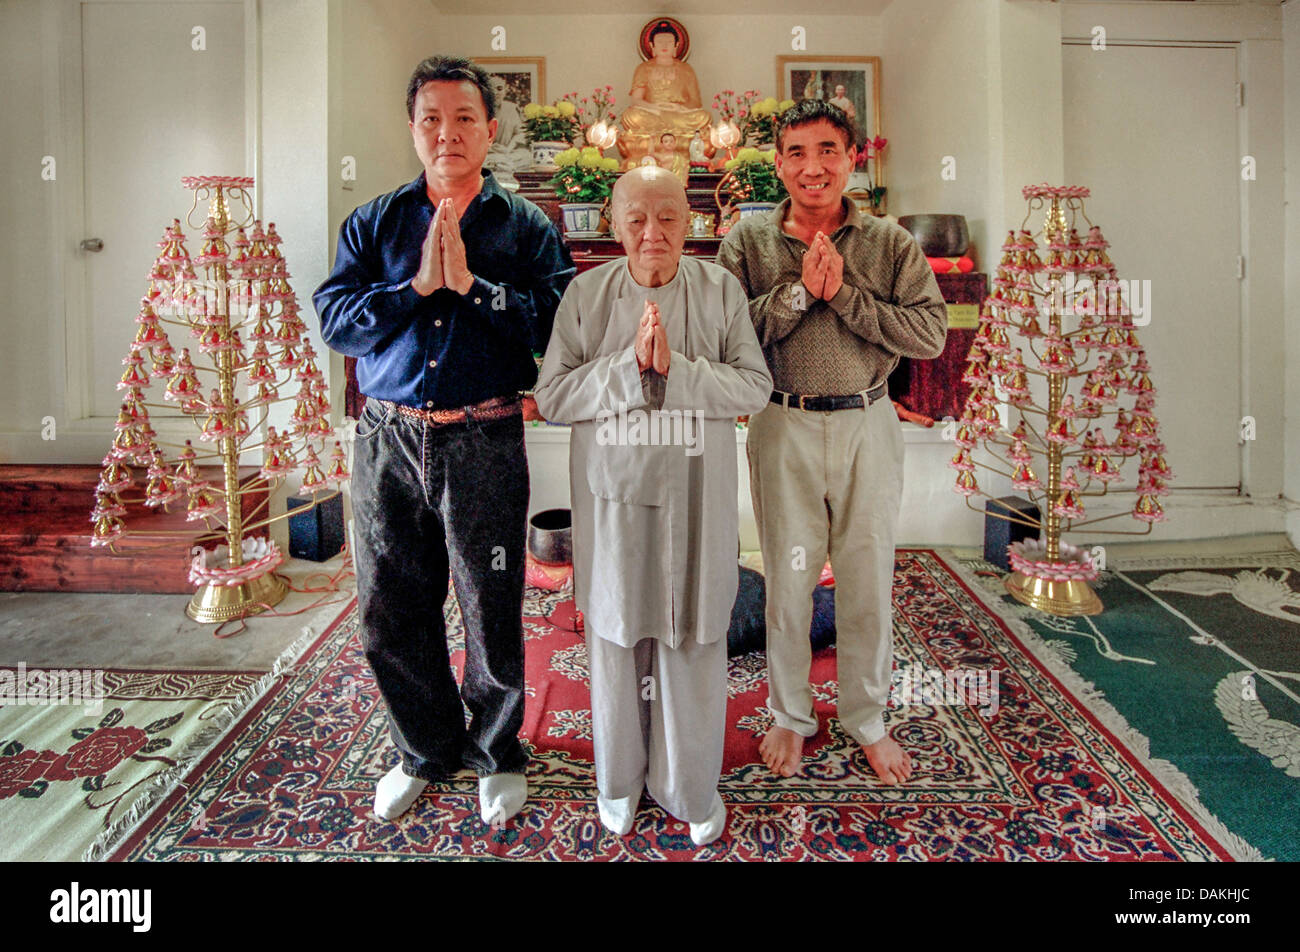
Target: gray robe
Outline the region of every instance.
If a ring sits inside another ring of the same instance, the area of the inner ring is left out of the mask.
[[[660,288],[642,288],[633,279],[623,257],[581,274],[570,284],[560,305],[535,394],[540,413],[552,422],[571,423],[570,472],[576,602],[592,632],[627,648],[644,638],[660,639],[673,648],[689,638],[708,645],[725,636],[736,592],[738,531],[735,417],[756,412],[768,403],[772,385],[741,284],[722,267],[683,255],[675,278]],[[647,297],[658,302],[671,353],[668,375],[638,371],[633,344]],[[646,445],[659,438],[678,445]]]

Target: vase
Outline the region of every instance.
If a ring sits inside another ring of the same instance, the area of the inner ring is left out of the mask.
[[[555,156],[571,147],[570,142],[558,141],[536,141],[531,144],[533,167],[533,171],[544,172],[554,172],[558,169],[554,161]]]
[[[580,238],[598,237],[600,231],[600,220],[603,203],[565,203],[560,205],[562,215],[564,234],[569,237]]]
[[[754,215],[759,215],[768,212],[777,207],[776,203],[770,202],[740,202],[735,206],[739,213],[741,219]]]

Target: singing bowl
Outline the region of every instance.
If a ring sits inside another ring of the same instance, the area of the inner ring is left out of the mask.
[[[947,257],[960,256],[967,251],[970,241],[966,219],[962,215],[950,214],[919,214],[902,216],[898,220],[899,225],[912,234],[926,256],[933,257]]]
[[[551,509],[538,512],[529,518],[528,539],[528,551],[538,562],[553,565],[571,564],[572,557],[571,511],[567,509]]]

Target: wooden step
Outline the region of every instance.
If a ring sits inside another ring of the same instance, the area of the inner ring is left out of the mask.
[[[173,504],[171,513],[130,505],[125,522],[128,533],[112,548],[91,546],[91,514],[101,467],[93,465],[43,465],[0,465],[0,591],[37,591],[190,593],[195,588],[187,579],[191,548],[206,529],[187,521],[183,503]],[[242,496],[242,509],[247,519],[266,497],[265,487]],[[257,467],[240,467],[240,483],[245,486],[257,479]],[[200,467],[200,471],[209,481],[220,482],[218,467]],[[265,509],[254,518],[266,516]],[[265,528],[255,534],[266,536]]]

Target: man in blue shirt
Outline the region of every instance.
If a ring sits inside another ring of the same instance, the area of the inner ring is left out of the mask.
[[[340,229],[333,272],[313,296],[325,341],[333,350],[357,358],[357,383],[368,399],[356,431],[352,486],[359,610],[363,646],[388,709],[391,735],[402,761],[378,783],[375,812],[393,820],[412,805],[426,785],[468,766],[478,773],[483,822],[499,827],[526,802],[525,754],[518,738],[524,711],[522,612],[524,549],[529,488],[519,391],[532,387],[538,375],[533,355],[546,349],[556,308],[574,269],[552,223],[537,207],[501,188],[482,164],[497,131],[495,96],[486,72],[466,59],[434,56],[418,65],[408,85],[407,106],[414,147],[425,170],[415,181],[354,210]],[[451,670],[442,609],[450,582],[454,583],[465,626],[464,682],[459,688]]]

